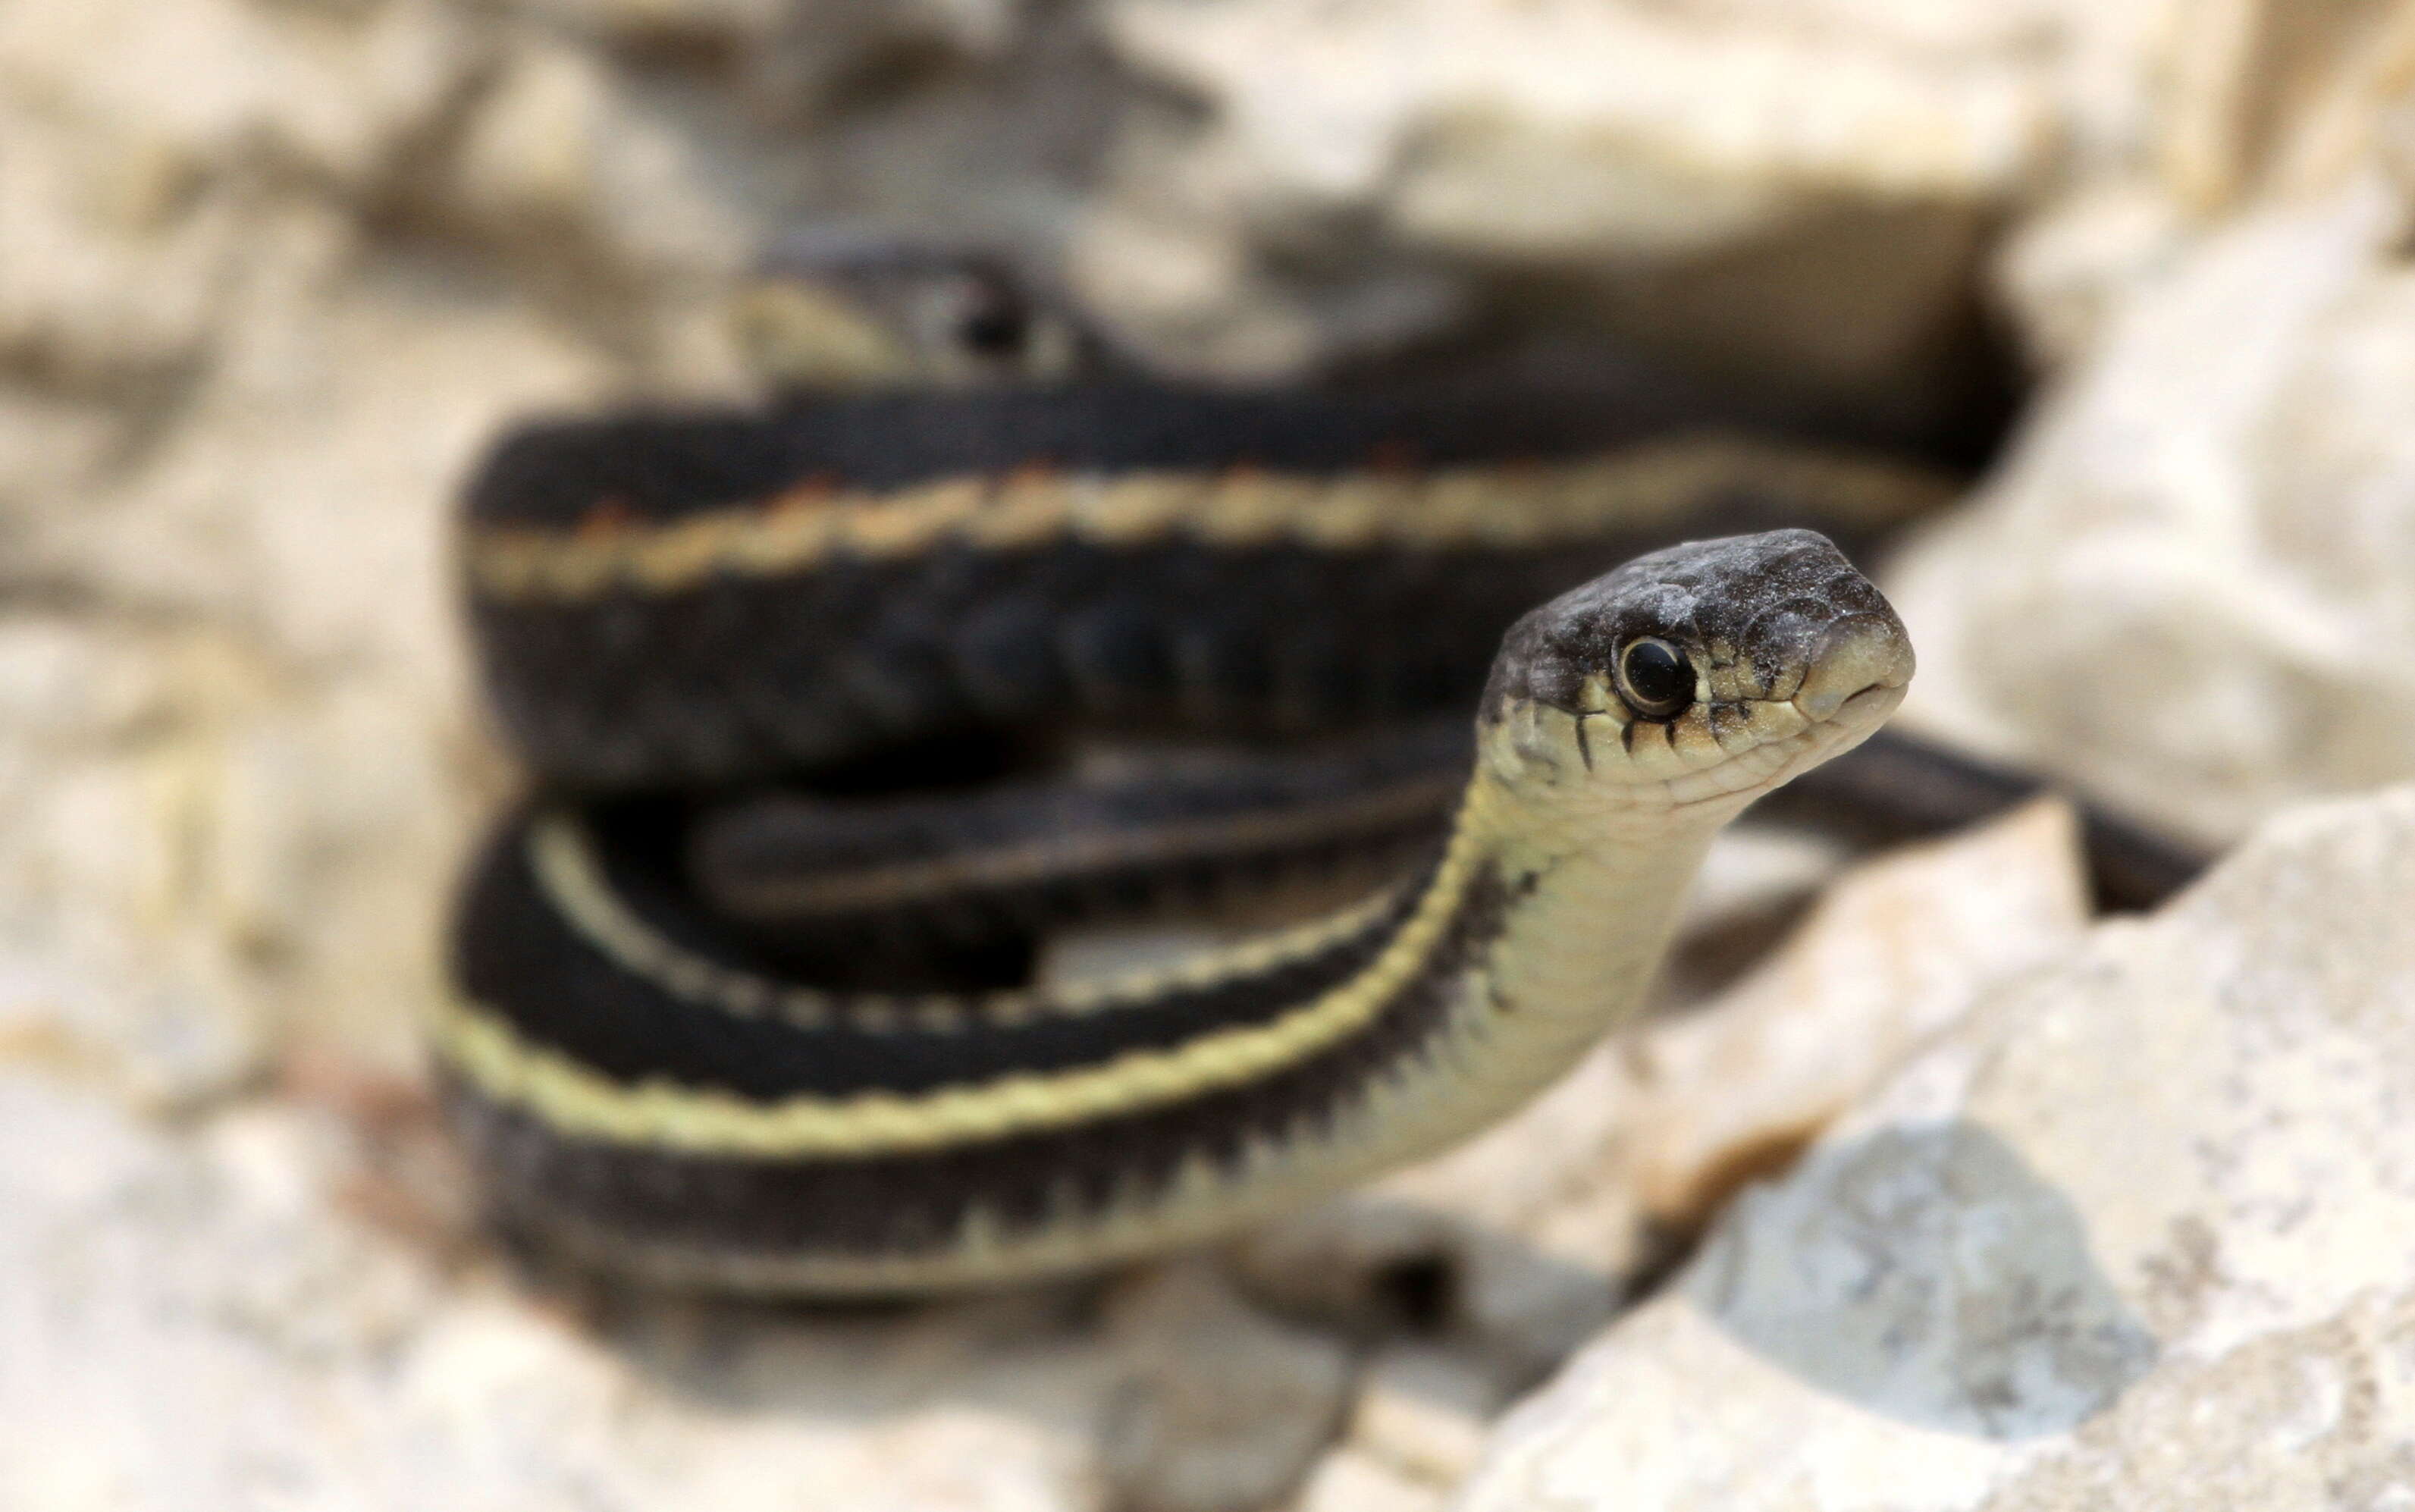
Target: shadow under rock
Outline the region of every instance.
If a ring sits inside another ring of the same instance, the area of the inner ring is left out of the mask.
[[[1688,1298],[1747,1347],[1816,1388],[1903,1422],[1998,1442],[2064,1432],[2102,1412],[2155,1363],[2160,1347],[2092,1262],[2082,1215],[1999,1137],[1975,1124],[1950,1122],[1893,1126],[1815,1150],[1784,1184],[1748,1193],[1709,1239],[1683,1284]]]

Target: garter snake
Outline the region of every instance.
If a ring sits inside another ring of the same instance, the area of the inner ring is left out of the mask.
[[[1893,610],[1826,537],[1769,525],[1810,515],[1850,538],[1885,529],[1950,487],[1933,472],[1851,448],[1810,444],[1654,386],[1579,394],[1462,386],[1353,396],[1214,391],[1122,380],[1057,387],[828,396],[762,413],[644,413],[524,427],[495,449],[470,489],[461,554],[474,644],[497,722],[537,779],[473,861],[455,912],[452,994],[431,1034],[444,1100],[505,1226],[597,1263],[671,1282],[823,1294],[908,1293],[1042,1277],[1212,1237],[1446,1145],[1515,1108],[1638,1004],[1711,835],[1753,800],[1864,741],[1901,697],[1913,658]],[[1345,875],[1372,857],[1363,899],[1164,970],[1077,988],[1030,985],[1011,943],[1053,921],[1288,871]],[[1078,742],[1176,734],[1222,742],[1210,756],[1061,775]],[[2007,796],[1986,768],[1918,763],[1935,807]],[[1747,532],[1643,551],[1709,523]]]

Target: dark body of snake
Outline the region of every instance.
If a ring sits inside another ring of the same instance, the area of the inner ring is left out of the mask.
[[[463,564],[477,654],[500,725],[537,781],[474,862],[456,918],[456,998],[434,1035],[448,1101],[507,1222],[605,1263],[679,1281],[823,1292],[915,1291],[1050,1274],[1213,1235],[1448,1142],[1529,1096],[1639,997],[1710,831],[1751,798],[1800,773],[1790,799],[1885,837],[1942,830],[2033,790],[2029,781],[1873,729],[1911,670],[1893,613],[1825,540],[1781,531],[1628,560],[1685,537],[1817,520],[1849,544],[1877,535],[1951,487],[1929,470],[1814,441],[1660,387],[1247,393],[1118,382],[819,398],[758,413],[647,413],[527,427],[496,448],[468,493]],[[1039,989],[1023,982],[1032,934],[1070,920],[1221,895],[1252,880],[1363,876],[1370,900],[1226,952],[1106,986]],[[2189,858],[2099,815],[2090,818],[2100,887],[2117,902],[2148,902],[2187,876]]]

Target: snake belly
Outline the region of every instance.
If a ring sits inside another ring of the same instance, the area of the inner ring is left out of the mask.
[[[453,994],[431,1035],[447,1104],[505,1224],[584,1258],[669,1282],[825,1294],[908,1293],[1043,1277],[1217,1236],[1457,1141],[1533,1096],[1638,1002],[1709,837],[1755,797],[1866,738],[1902,696],[1912,652],[1885,601],[1822,536],[1767,531],[1620,559],[1649,531],[1714,504],[1792,513],[1825,493],[1883,520],[1935,486],[1890,463],[1525,403],[1339,407],[1303,425],[1298,401],[1012,395],[906,408],[858,400],[773,421],[655,416],[532,430],[502,448],[472,491],[464,566],[482,664],[501,723],[540,780],[474,861],[455,915]],[[1456,771],[1409,872],[1343,910],[1155,973],[1081,987],[890,992],[812,980],[717,907],[695,842],[779,778],[912,767],[1017,726],[1208,729],[1254,741],[1355,730],[1365,746],[1453,704],[1474,738],[1433,745]]]

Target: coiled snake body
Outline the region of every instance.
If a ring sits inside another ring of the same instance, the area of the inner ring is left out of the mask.
[[[758,416],[645,416],[529,428],[501,446],[470,493],[463,566],[482,664],[501,724],[541,780],[472,864],[454,929],[456,994],[432,1036],[448,1102],[507,1222],[603,1263],[681,1282],[833,1293],[919,1291],[1052,1274],[1213,1236],[1446,1145],[1516,1107],[1638,1003],[1712,833],[1755,798],[1866,739],[1903,695],[1912,651],[1884,600],[1824,537],[1778,529],[1628,555],[1703,515],[1753,525],[1813,505],[1882,523],[1934,483],[1868,457],[1741,440],[1654,402],[1457,391],[1349,400],[1095,384],[1063,390],[836,399]],[[1376,850],[1403,867],[1358,904],[1167,970],[1084,988],[1033,988],[998,966],[999,941],[1051,911]],[[1203,729],[1233,748],[1208,764],[1031,786],[1073,730],[1149,735]]]

